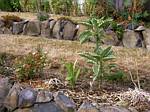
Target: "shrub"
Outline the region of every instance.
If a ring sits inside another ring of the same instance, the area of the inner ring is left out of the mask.
[[[3,11],[12,11],[12,6],[11,8],[10,0],[0,0],[0,9]]]
[[[39,12],[37,15],[38,20],[43,21],[48,20],[49,19],[49,15],[47,13],[43,12]]]
[[[115,22],[112,22],[112,26],[113,30],[117,35],[119,41],[122,41],[123,36],[124,32],[123,26],[119,25]]]
[[[19,0],[11,0],[10,2],[12,9],[12,11],[20,11],[21,10],[21,6]]]
[[[69,83],[72,87],[73,89],[75,86],[75,84],[78,78],[80,73],[80,69],[75,67],[77,66],[76,65],[77,61],[75,61],[73,65],[73,63],[67,63],[65,64],[67,71],[67,76],[66,80],[70,82]]]
[[[70,15],[70,14],[72,10],[72,0],[56,0],[58,1],[54,0],[51,0],[51,4],[53,12],[53,13],[58,14]]]
[[[115,58],[113,54],[113,50],[112,52],[111,47],[106,47],[108,48],[103,49],[100,47],[99,47],[96,52],[92,53],[86,52],[88,53],[80,53],[80,57],[81,56],[87,59],[87,62],[92,64],[93,65],[92,69],[94,74],[93,78],[93,82],[96,81],[100,82],[99,83],[99,87],[100,85],[101,84],[104,77],[105,76],[109,74],[110,74],[111,70],[110,72],[110,68],[114,66],[114,64],[109,62]]]
[[[23,81],[27,79],[31,79],[36,77],[42,74],[44,68],[46,63],[46,54],[44,53],[43,52],[41,48],[39,48],[36,50],[37,51],[33,53],[31,52],[24,56],[24,57],[16,59],[15,66],[16,77],[20,80]]]

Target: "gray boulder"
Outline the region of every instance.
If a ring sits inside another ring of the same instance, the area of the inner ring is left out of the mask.
[[[49,22],[50,30],[50,35],[52,39],[53,37],[53,29],[56,23],[57,22],[53,19],[52,18]]]
[[[133,31],[134,30],[127,30],[126,32],[125,30],[125,34],[124,32],[122,43],[123,41],[123,46],[127,48],[131,48],[142,47],[143,45],[143,41],[138,33]]]
[[[6,34],[12,34],[12,27],[9,28],[5,27],[3,29],[3,33]]]
[[[74,40],[77,34],[78,30],[78,25],[74,23],[70,20],[63,19],[59,19],[61,20],[58,20],[54,26],[53,31],[53,37],[58,39],[73,40]]]
[[[41,22],[37,20],[31,20],[26,24],[25,25],[23,29],[23,34],[26,35],[35,36],[39,36],[41,32]]]
[[[145,42],[147,50],[150,51],[150,29],[145,29],[145,31],[143,31],[143,35]]]
[[[61,21],[59,19],[55,24],[53,28],[52,34],[53,36],[53,38],[60,39],[62,39],[62,31],[59,30],[61,30],[60,23],[61,25]]]
[[[49,38],[50,36],[50,26],[49,22],[50,22],[48,19],[47,21],[43,21],[41,24],[41,36]]]
[[[110,30],[106,32],[105,33],[105,38],[103,39],[103,43],[107,45],[113,45],[113,46],[117,45],[118,41],[119,41],[117,36],[116,33]]]
[[[24,108],[33,106],[36,101],[37,92],[35,91],[31,88],[28,88],[24,89],[20,92],[19,97],[18,107],[20,108]]]
[[[47,103],[37,104],[35,105],[33,110],[35,111],[33,112],[65,112],[54,102],[51,102]]]
[[[3,78],[1,79],[0,80],[0,112],[3,110],[4,106],[4,104],[3,104],[6,97],[9,92],[10,88],[11,88],[11,84],[9,84],[9,79],[7,78]]]
[[[63,108],[64,112],[75,112],[75,110],[76,106],[74,102],[66,96],[61,92],[57,92],[54,97],[56,97],[54,99],[57,105],[59,105],[61,108],[62,110]]]
[[[12,33],[15,34],[19,34],[23,32],[24,25],[29,21],[25,20],[24,21],[18,22],[13,22]]]
[[[39,92],[38,90],[36,101],[36,103],[44,103],[49,102],[53,100],[53,94],[48,91],[40,90]]]
[[[63,32],[63,39],[68,40],[75,40],[75,38],[77,34],[78,29],[78,25],[75,24],[70,21],[69,21],[65,24]]]
[[[94,106],[90,103],[88,102],[84,102],[80,107],[78,110],[78,112],[99,112],[99,110]]]
[[[19,84],[14,84],[12,88],[10,90],[5,100],[5,103],[4,104],[7,109],[12,111],[13,110],[18,107],[19,94],[21,90],[21,85]]]

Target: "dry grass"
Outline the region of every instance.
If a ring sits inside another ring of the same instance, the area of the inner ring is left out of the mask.
[[[70,60],[80,59],[78,52],[83,51],[87,51],[91,50],[94,45],[91,43],[89,43],[82,45],[77,41],[68,41],[60,40],[50,39],[39,37],[35,37],[19,35],[0,35],[0,52],[5,52],[17,55],[23,55],[29,52],[30,51],[34,51],[37,46],[40,45],[43,47],[44,51],[48,52],[48,56],[53,59],[60,58],[58,59],[63,58]],[[115,59],[116,63],[120,65],[123,69],[130,70],[135,70],[135,73],[138,68],[138,72],[142,74],[143,72],[146,76],[150,76],[150,70],[149,72],[150,66],[150,53],[149,53],[143,49],[128,49],[120,47],[113,47],[114,50],[117,58]],[[134,64],[137,63],[137,65]]]

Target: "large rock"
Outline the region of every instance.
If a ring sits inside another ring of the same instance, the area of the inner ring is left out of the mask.
[[[3,29],[5,24],[3,20],[1,18],[0,21],[0,34],[3,34]]]
[[[17,108],[18,106],[19,94],[21,90],[21,85],[19,84],[14,84],[14,85],[10,90],[5,100],[4,104],[7,109],[12,111],[13,110]]]
[[[122,107],[112,106],[102,106],[104,107],[100,107],[100,112],[131,112],[127,109]]]
[[[63,19],[59,19],[54,26],[53,31],[53,37],[58,39],[73,40],[74,40],[77,34],[78,29],[78,25],[74,23],[70,20]]]
[[[9,83],[9,79],[7,78],[4,78],[0,79],[0,112],[3,110],[4,106],[3,104],[6,97],[9,92],[11,85]]]
[[[50,23],[49,25],[50,20],[46,20],[48,21],[43,21],[41,24],[41,36],[49,38],[50,36]]]
[[[145,31],[143,31],[143,36],[145,41],[146,47],[150,52],[150,29],[145,29]]]
[[[53,33],[53,38],[60,39],[62,39],[62,35],[61,26],[60,27],[61,21],[59,19],[55,24],[53,28],[52,35]]]
[[[36,101],[36,103],[44,103],[52,101],[54,98],[53,99],[53,94],[48,91],[40,90],[39,92],[38,90]]]
[[[107,45],[113,45],[114,46],[118,44],[118,40],[119,41],[117,36],[116,33],[110,30],[105,33],[105,38],[103,39],[103,43]]]
[[[131,30],[127,30],[127,32],[126,30],[123,36],[123,40],[122,41],[124,46],[128,48],[142,47],[143,47],[143,41],[140,36],[139,33],[135,32]]]
[[[79,27],[79,25],[77,25],[71,22],[72,21],[67,21],[67,22],[64,27],[63,34],[63,39],[68,40],[75,40],[75,38],[77,34]]]
[[[20,108],[24,108],[29,107],[34,105],[36,101],[37,92],[35,91],[31,88],[27,88],[25,89],[24,89],[20,92],[19,97],[18,107]]]
[[[3,29],[3,33],[6,34],[12,34],[12,27],[9,28],[5,27]]]
[[[94,106],[90,103],[88,102],[84,102],[80,107],[78,111],[79,112],[99,112],[99,110]]]
[[[24,21],[18,22],[13,22],[12,33],[15,34],[19,34],[23,32],[24,25],[29,21],[25,20]]]
[[[65,112],[54,102],[51,102],[47,103],[37,104],[35,105],[33,110],[35,111],[33,112]]]
[[[50,29],[50,35],[52,39],[53,37],[53,29],[56,23],[57,22],[53,19],[51,19],[49,23]]]
[[[87,28],[85,25],[79,24],[79,27],[76,38],[78,39],[76,40],[79,40],[80,34],[84,32]]]
[[[31,20],[24,26],[23,31],[24,36],[25,35],[36,36],[40,35],[41,31],[41,22],[37,20]]]
[[[66,112],[75,112],[75,110],[76,106],[74,102],[66,96],[61,92],[57,92],[55,95],[55,99],[54,99],[57,105],[58,105]]]

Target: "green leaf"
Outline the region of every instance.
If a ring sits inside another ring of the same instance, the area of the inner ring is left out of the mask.
[[[79,39],[81,44],[82,44],[89,40],[92,36],[92,32],[88,30],[87,30],[82,33],[80,35]]]
[[[100,76],[100,65],[96,64],[93,66],[94,77],[93,80],[94,81],[98,79],[99,76],[100,78],[99,74]]]
[[[103,56],[101,57],[106,57],[113,52],[111,50],[111,45],[110,47],[108,47],[105,49],[103,51],[101,55]]]
[[[87,53],[82,53],[78,54],[82,57],[83,57],[91,61],[97,62],[96,61],[96,59],[91,55],[93,54]]]

